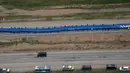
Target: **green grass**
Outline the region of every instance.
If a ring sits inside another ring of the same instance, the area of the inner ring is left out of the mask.
[[[109,18],[107,19],[111,18],[109,19],[115,18],[113,19],[121,18],[119,19],[125,18],[127,17],[123,17],[129,15],[130,15],[130,14],[129,10],[128,12],[110,12],[96,13],[78,13],[74,14],[64,15],[50,16],[33,16],[29,15],[31,16],[27,15],[16,15],[2,16],[0,18],[0,22],[10,22],[13,21],[11,22],[25,21],[35,21],[30,19],[36,19],[37,21],[39,21],[37,20],[42,21],[40,20],[45,21],[60,20],[73,20],[88,19],[105,19]],[[7,20],[5,20],[3,21],[3,18]],[[20,20],[15,20],[18,19]],[[127,18],[129,18],[128,16]]]
[[[47,21],[48,20],[55,20],[56,18],[60,18],[62,20],[66,19],[69,20],[70,18],[70,21],[72,17],[73,20],[78,20],[82,19],[80,20],[85,19],[113,19],[111,18],[116,19],[121,18],[119,19],[126,18],[124,16],[130,15],[130,14],[129,10],[128,12],[109,12],[95,13],[79,13],[66,15],[54,16],[47,16],[45,17]],[[48,18],[48,19],[47,20],[47,18]]]
[[[104,4],[119,3],[130,3],[130,0],[1,0],[0,3],[0,5],[5,5],[19,7],[30,7],[45,6],[51,6],[62,5],[66,5],[81,4]]]
[[[83,7],[79,5],[80,6],[76,5],[78,6],[70,6],[62,8],[58,8],[61,9],[92,9],[90,10],[94,9],[92,10],[99,9],[109,9],[122,8],[130,8],[130,3],[127,3],[123,4],[113,4],[115,5],[111,4],[106,4],[94,5],[90,5],[92,6],[88,7],[89,6]],[[34,9],[35,9],[35,8],[34,7]]]
[[[123,16],[130,15],[130,12],[104,12],[100,13],[79,13],[67,15],[55,16],[53,17],[60,17],[65,18],[69,18],[73,17],[75,19],[98,19],[111,18],[116,18],[116,16],[120,16],[120,18],[123,18]]]

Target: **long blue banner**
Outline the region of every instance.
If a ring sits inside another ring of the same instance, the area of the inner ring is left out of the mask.
[[[4,32],[17,33],[23,33],[21,32],[26,33],[42,33],[53,32],[68,31],[84,30],[96,30],[111,29],[128,29],[130,27],[130,23],[125,24],[127,23],[123,24],[108,24],[94,25],[78,25],[66,26],[54,27],[42,28],[38,27],[34,28],[17,28],[19,27],[15,28],[17,27],[5,28],[0,27],[2,28],[0,28],[0,32]]]

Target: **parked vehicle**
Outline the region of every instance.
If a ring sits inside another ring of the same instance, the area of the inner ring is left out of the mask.
[[[47,57],[47,52],[39,52],[37,55],[37,57]]]
[[[107,64],[106,66],[106,70],[116,70],[117,68],[116,64]]]
[[[10,73],[10,69],[8,68],[0,68],[0,73]]]
[[[63,67],[62,71],[74,71],[74,66],[68,65],[63,65]]]
[[[42,66],[35,66],[35,73],[50,73],[51,71],[51,66],[50,65],[46,65],[44,66],[40,67]]]
[[[130,66],[123,66],[119,67],[119,70],[122,71],[130,71]]]
[[[92,66],[90,65],[83,65],[81,69],[82,70],[92,70]]]

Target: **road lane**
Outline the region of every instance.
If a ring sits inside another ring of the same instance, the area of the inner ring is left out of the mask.
[[[37,65],[41,66],[47,64],[51,65],[52,66],[52,70],[59,70],[61,69],[63,64],[71,64],[77,67],[76,68],[76,69],[80,69],[80,67],[84,64],[92,64],[94,68],[102,68],[107,64],[114,63],[119,65],[117,66],[124,65],[130,65],[130,51],[126,52],[122,51],[122,52],[93,52],[89,51],[91,52],[78,52],[72,53],[74,52],[70,53],[64,52],[66,53],[62,52],[59,53],[53,52],[54,53],[50,52],[48,53],[48,57],[44,58],[38,58],[36,57],[37,53],[25,53],[17,54],[19,53],[13,54],[1,54],[0,57],[0,67],[9,67],[11,70],[16,72],[17,71],[21,71],[19,72],[26,71],[31,71],[35,69],[33,68]]]

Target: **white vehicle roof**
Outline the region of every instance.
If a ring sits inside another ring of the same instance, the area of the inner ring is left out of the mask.
[[[46,66],[35,66],[35,69],[48,69],[52,68],[48,65],[44,65]]]
[[[63,68],[71,68],[75,66],[67,65],[63,65]]]
[[[124,68],[130,68],[129,66],[121,66]]]
[[[2,68],[2,70],[6,70],[6,68]]]

